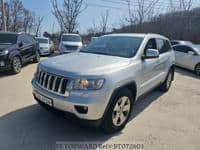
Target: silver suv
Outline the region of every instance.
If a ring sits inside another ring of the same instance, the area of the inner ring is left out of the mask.
[[[166,37],[155,34],[111,34],[99,38],[90,43],[87,47],[83,48],[80,52],[59,56],[42,61],[39,65],[32,81],[34,98],[43,106],[47,106],[52,109],[57,109],[72,114],[82,120],[86,120],[89,122],[94,122],[108,132],[115,132],[124,128],[128,121],[134,104],[138,97],[158,86],[159,86],[161,90],[166,91],[170,88],[174,75],[174,67],[175,57],[169,41]]]

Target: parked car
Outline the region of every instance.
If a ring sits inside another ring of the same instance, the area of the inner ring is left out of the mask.
[[[97,39],[99,37],[91,37],[91,41],[93,41]]]
[[[83,44],[82,45],[82,40],[80,36],[81,35],[75,34],[63,34],[61,40],[59,47],[60,52],[63,53],[67,53],[76,52],[80,50]]]
[[[185,45],[190,44],[194,44],[190,41],[186,41],[176,40],[172,40],[171,43],[172,46],[180,44],[187,44]]]
[[[143,94],[159,86],[162,91],[168,91],[174,78],[174,68],[175,56],[169,41],[166,37],[155,34],[113,34],[100,37],[81,50],[80,53],[72,53],[68,55],[62,55],[42,61],[38,66],[34,77],[32,81],[33,91],[34,98],[43,106],[47,107],[50,109],[56,109],[70,113],[81,119],[83,119],[93,123],[98,127],[102,127],[107,132],[115,132],[123,129],[127,123],[130,117],[134,102]]]
[[[53,46],[49,39],[50,38],[40,37],[36,37],[37,42],[38,40],[39,46],[39,51],[41,56],[44,56],[49,55],[53,53]]]
[[[198,45],[191,44],[187,45],[177,45],[173,46],[173,48],[175,52],[175,59],[176,65],[193,71],[198,75],[200,75],[200,46]]]
[[[1,71],[6,70],[10,70],[14,73],[16,74],[20,72],[23,64],[30,61],[39,62],[40,59],[38,49],[37,43],[35,39],[31,36],[25,33],[18,33],[4,32],[0,32],[0,69]]]

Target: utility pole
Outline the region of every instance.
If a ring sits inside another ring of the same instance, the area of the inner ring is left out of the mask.
[[[6,21],[5,10],[5,5],[4,0],[1,0],[1,4],[2,8],[1,7],[2,13],[2,19],[3,29],[6,33],[7,29]]]

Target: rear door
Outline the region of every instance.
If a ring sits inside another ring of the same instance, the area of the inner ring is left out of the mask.
[[[182,45],[177,45],[179,46],[175,46],[174,49],[175,51],[176,65],[183,67],[188,68],[188,64],[186,63],[188,63],[188,59],[190,59],[188,53],[188,51],[192,50],[191,49],[190,47]]]
[[[163,79],[164,81],[172,64],[171,63],[172,57],[171,59],[172,55],[172,52],[173,54],[172,48],[169,41],[165,39],[156,39],[157,46],[157,50],[158,49],[160,54],[159,56],[158,69],[157,67],[158,71],[158,78],[159,82],[163,82]]]
[[[34,45],[32,41],[31,40],[30,36],[26,35],[24,35],[23,38],[23,47],[26,52],[27,56],[26,54],[26,59],[27,61],[33,58],[34,58],[34,53],[33,55],[34,51]]]

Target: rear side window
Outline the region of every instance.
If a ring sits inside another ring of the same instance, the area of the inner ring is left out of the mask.
[[[173,41],[172,40],[171,45],[176,45],[180,43],[174,41]]]
[[[171,50],[171,46],[168,40],[158,39],[156,39],[157,46],[157,50],[158,49],[160,54],[168,52]]]
[[[184,53],[188,53],[190,51],[194,51],[191,47],[185,46],[174,46],[173,50],[174,49],[176,51]]]

